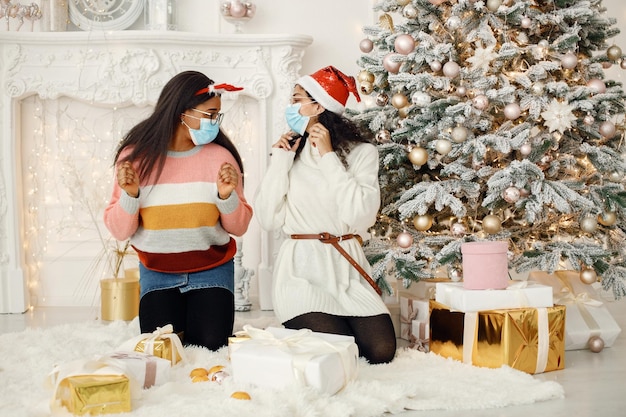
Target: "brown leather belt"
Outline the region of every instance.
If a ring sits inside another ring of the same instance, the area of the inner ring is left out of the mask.
[[[382,292],[380,288],[376,283],[358,263],[339,245],[339,242],[356,238],[361,242],[361,236],[353,234],[348,234],[341,236],[335,236],[325,232],[324,233],[314,234],[294,234],[290,235],[291,239],[313,239],[318,240],[324,243],[333,245],[340,253],[360,274],[374,289],[381,296]]]

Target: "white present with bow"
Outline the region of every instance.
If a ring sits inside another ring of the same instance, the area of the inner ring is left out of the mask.
[[[610,347],[621,332],[621,329],[604,304],[593,287],[581,282],[579,271],[563,270],[551,274],[541,271],[533,271],[528,275],[530,280],[549,286],[553,289],[554,303],[566,305],[565,350],[572,350],[587,349],[589,339],[594,336],[600,337],[604,342],[604,347]]]
[[[489,289],[485,290],[465,289],[462,283],[437,283],[435,300],[438,302],[447,306],[454,310],[469,312],[500,309],[519,308],[545,308],[553,306],[552,287],[533,282],[523,281],[512,281],[506,289]]]
[[[418,298],[405,294],[401,294],[400,299],[400,338],[405,340],[412,341],[413,332],[412,331],[413,321],[417,320],[421,322],[428,322],[429,312],[429,300],[427,299]]]
[[[171,365],[170,360],[154,356],[154,355],[133,351],[117,351],[98,357],[97,361],[101,362],[109,366],[119,369],[139,386],[144,389],[163,384],[170,380],[171,370]]]
[[[245,336],[250,338],[230,346],[230,356],[233,378],[238,383],[250,384],[265,388],[280,389],[296,385],[311,387],[318,391],[332,395],[339,391],[357,377],[358,349],[353,337],[340,335],[314,332],[308,329],[297,330],[269,327],[264,330],[245,325],[242,332],[236,332],[236,336]]]
[[[186,361],[185,352],[179,337],[176,333],[173,333],[173,326],[169,324],[162,327],[158,327],[154,332],[141,334],[123,343],[117,350],[122,351],[134,351],[141,352],[170,360],[172,366],[178,363]]]

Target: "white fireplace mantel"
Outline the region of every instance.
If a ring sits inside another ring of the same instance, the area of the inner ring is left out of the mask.
[[[121,31],[95,31],[91,32],[0,32],[0,83],[2,87],[0,101],[0,260],[0,313],[16,313],[25,311],[31,304],[24,261],[23,192],[18,155],[29,150],[20,148],[20,124],[27,115],[20,114],[20,101],[33,95],[50,100],[65,97],[92,105],[107,106],[149,106],[155,103],[162,87],[173,75],[185,70],[200,70],[218,83],[225,82],[245,87],[243,93],[257,102],[259,114],[257,161],[251,161],[260,167],[255,176],[264,173],[271,144],[285,129],[283,111],[288,102],[293,83],[298,77],[305,48],[312,42],[312,38],[305,35],[202,34],[179,32]],[[265,282],[270,281],[275,238],[259,230],[256,237],[252,237],[260,252],[257,277],[261,302],[268,296]]]

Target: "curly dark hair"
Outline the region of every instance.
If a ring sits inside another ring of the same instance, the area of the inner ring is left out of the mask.
[[[208,94],[194,95],[201,89],[213,84],[215,82],[198,71],[185,71],[178,74],[168,81],[161,92],[152,114],[146,119],[131,128],[119,144],[115,154],[114,162],[138,161],[138,172],[141,178],[153,175],[158,179],[166,159],[170,140],[174,134],[180,121],[180,115],[187,110],[195,107],[216,95],[215,91]],[[212,142],[225,148],[233,155],[242,173],[243,167],[241,158],[234,144],[220,129],[217,138]],[[129,146],[133,149],[123,160],[117,161],[122,151]]]
[[[322,124],[329,132],[331,139],[331,145],[337,155],[345,167],[348,167],[346,158],[352,148],[359,143],[372,143],[373,137],[371,131],[362,129],[351,120],[344,116],[340,115],[328,110],[324,110],[318,117],[318,122]],[[296,151],[296,158],[302,150],[304,142],[302,142]],[[303,139],[305,141],[308,136],[308,132],[304,132]]]

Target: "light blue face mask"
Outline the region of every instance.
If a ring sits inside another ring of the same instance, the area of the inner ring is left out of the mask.
[[[220,126],[216,123],[212,123],[210,119],[204,118],[200,118],[200,129],[191,129],[183,120],[183,124],[188,127],[189,131],[192,141],[195,145],[204,145],[212,142],[218,135]],[[187,115],[189,117],[196,117]]]
[[[301,115],[299,111],[301,107],[301,103],[296,103],[288,106],[285,111],[285,116],[287,123],[291,130],[292,130],[300,135],[304,134],[310,119],[310,117]]]

